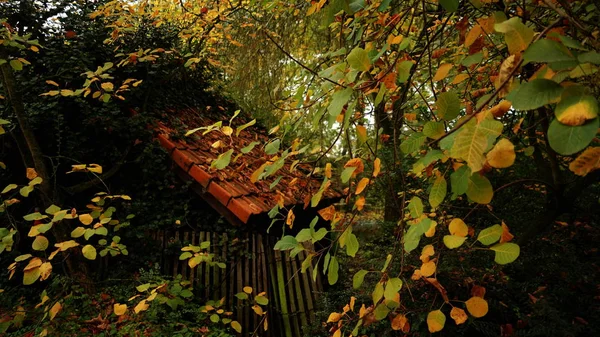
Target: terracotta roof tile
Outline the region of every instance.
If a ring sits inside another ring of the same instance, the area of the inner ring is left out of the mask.
[[[236,146],[242,148],[255,141],[260,143],[248,153],[243,155],[243,159],[236,162],[232,161],[229,166],[221,170],[211,169],[211,161],[224,151],[211,145],[220,140],[225,144],[225,148],[229,148],[232,139],[219,131],[213,131],[202,136],[202,130],[191,136],[182,138],[176,137],[177,133],[170,125],[181,125],[185,130],[213,124],[215,121],[199,112],[194,110],[187,110],[178,112],[170,111],[164,123],[159,124],[155,129],[158,133],[157,138],[162,147],[168,151],[175,163],[195,181],[204,187],[206,193],[214,198],[243,223],[248,223],[252,216],[268,212],[277,202],[278,195],[282,196],[285,204],[289,206],[304,203],[304,197],[308,189],[316,191],[321,184],[320,180],[308,178],[301,172],[310,170],[309,166],[300,164],[295,171],[290,171],[290,165],[286,163],[282,169],[275,175],[252,184],[250,177],[255,170],[268,160],[261,149],[268,140],[267,133],[255,126],[244,130],[235,138]],[[333,190],[329,190],[324,193],[323,199],[339,198],[340,194]],[[281,176],[278,184],[271,188],[272,183]],[[289,185],[296,178],[294,186]],[[234,156],[240,152],[235,151]],[[229,118],[223,117],[223,121]]]

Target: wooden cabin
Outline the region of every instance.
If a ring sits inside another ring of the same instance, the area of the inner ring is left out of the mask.
[[[267,214],[282,196],[287,209],[293,208],[296,218],[292,229],[285,228],[285,235],[294,235],[318,215],[317,211],[339,200],[340,194],[333,190],[326,190],[318,207],[305,207],[305,196],[319,189],[322,181],[305,177],[310,168],[302,164],[293,171],[288,163],[275,175],[254,183],[250,181],[251,174],[265,162],[263,147],[269,140],[266,131],[254,126],[245,129],[237,136],[233,135],[236,149],[240,149],[253,142],[260,143],[242,158],[221,170],[211,169],[211,162],[224,150],[211,146],[219,140],[229,145],[233,139],[217,130],[203,135],[201,131],[186,137],[175,129],[189,130],[214,124],[218,120],[224,120],[224,126],[231,116],[209,117],[204,113],[189,109],[169,112],[165,122],[158,126],[157,139],[173,160],[173,167],[182,179],[189,182],[200,197],[237,230],[236,237],[222,231],[201,231],[190,227],[162,232],[156,236],[163,250],[171,243],[176,242],[196,244],[203,241],[224,244],[211,246],[211,252],[227,261],[227,268],[221,269],[201,265],[192,270],[175,256],[162,261],[163,272],[176,276],[180,274],[192,282],[195,288],[204,298],[215,300],[225,298],[227,305],[232,308],[243,328],[242,335],[294,337],[304,336],[301,328],[314,321],[316,300],[322,290],[320,276],[313,280],[312,272],[300,273],[301,265],[306,256],[304,251],[292,258],[288,252],[274,251],[273,247],[283,233],[285,225],[281,220],[271,225],[272,220]],[[240,306],[234,295],[242,290],[243,286],[250,286],[257,292],[266,292],[269,301],[267,317],[269,328],[265,331],[259,317],[247,306]],[[241,247],[247,254],[231,257],[231,246]],[[248,122],[237,116],[232,127]],[[319,226],[327,225],[321,218]]]

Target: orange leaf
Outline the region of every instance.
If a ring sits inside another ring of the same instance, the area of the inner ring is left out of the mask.
[[[331,205],[318,211],[318,213],[324,220],[328,221],[332,220],[335,214],[336,210],[334,205]]]
[[[436,72],[435,76],[433,77],[433,81],[436,82],[442,80],[446,78],[449,72],[453,67],[453,64],[447,63],[441,65]]]
[[[293,212],[294,211],[290,209],[287,215],[286,221],[286,225],[287,225],[291,228],[293,227],[294,219],[295,221],[295,216]]]
[[[405,334],[410,329],[410,325],[409,327],[408,320],[405,315],[399,314],[392,320],[391,326],[393,330],[402,330]],[[407,325],[408,325],[408,328],[408,329],[406,329]]]
[[[26,177],[30,180],[34,179],[34,178],[38,177],[38,174],[34,168],[27,168],[26,171]]]
[[[356,189],[355,194],[358,195],[364,190],[369,183],[370,180],[367,178],[362,178],[357,185]]]
[[[327,322],[328,323],[332,322],[334,323],[339,321],[343,316],[343,314],[335,312],[334,312],[330,314],[328,319]]]
[[[508,242],[512,240],[514,237],[515,236],[511,234],[507,225],[503,222],[502,223],[502,227],[503,231],[501,236],[500,243]]]
[[[468,316],[464,310],[457,307],[453,307],[450,313],[450,317],[455,321],[457,325],[463,324],[467,320]]]
[[[591,172],[595,170],[600,169],[600,147],[590,147],[584,151],[574,160],[570,163],[569,168],[573,173],[580,176],[584,176]]]
[[[325,167],[325,176],[329,179],[331,179],[332,173],[332,167],[331,163],[327,163]]]
[[[423,264],[421,267],[421,273],[424,277],[428,277],[433,275],[434,274],[436,270],[436,266],[435,262],[431,261],[424,263]]]
[[[365,198],[364,196],[360,196],[356,201],[355,203],[355,207],[360,211],[363,209],[366,202]]]
[[[378,158],[377,157],[374,161],[374,164],[373,177],[377,177],[379,175],[381,167],[381,160]]]
[[[358,158],[352,158],[354,159],[350,159],[344,166],[345,168],[352,167],[356,167],[356,168],[353,173],[352,176],[355,176],[363,172],[364,170],[364,165],[362,161],[362,159]]]
[[[467,309],[471,315],[477,318],[478,318],[482,317],[486,315],[488,311],[488,305],[487,301],[480,297],[474,296],[476,297],[471,297],[470,299],[465,302],[467,307]]]
[[[476,25],[470,30],[465,39],[464,45],[467,47],[471,46],[479,37],[482,34],[483,30],[481,26],[480,25]]]

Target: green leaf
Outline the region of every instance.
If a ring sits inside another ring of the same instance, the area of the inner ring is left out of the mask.
[[[328,282],[331,285],[335,284],[338,281],[339,264],[336,257],[332,256],[329,263],[329,266],[327,274]]]
[[[30,185],[28,185],[23,187],[22,187],[19,192],[24,197],[28,197],[30,193],[34,190],[34,187]]]
[[[34,241],[32,244],[32,248],[37,251],[42,251],[46,250],[49,244],[49,242],[47,238],[41,235],[37,235],[39,236],[36,236]]]
[[[263,296],[256,296],[254,301],[260,305],[268,305],[269,302],[267,298]]]
[[[398,64],[397,69],[398,74],[397,77],[397,82],[398,84],[402,84],[406,82],[410,76],[411,69],[415,62],[411,61],[403,61]],[[406,41],[409,38],[405,38]]]
[[[578,55],[578,59],[579,63],[592,63],[598,65],[600,65],[600,53],[593,51],[589,51],[591,52],[583,53]]]
[[[23,68],[23,63],[21,61],[14,59],[10,61],[10,66],[16,71],[21,71]]]
[[[595,119],[583,125],[577,126],[570,126],[562,124],[556,119],[552,121],[548,130],[548,140],[551,148],[558,153],[562,155],[570,155],[578,152],[584,149],[595,138],[599,124],[599,118],[595,118]]]
[[[492,200],[493,196],[493,188],[491,184],[487,178],[479,174],[473,174],[469,179],[466,193],[468,198],[479,204],[488,204]]]
[[[359,249],[359,243],[355,234],[351,233],[352,234],[349,234],[346,240],[346,253],[350,256],[354,258]]]
[[[240,136],[238,135],[245,129],[255,124],[256,123],[256,119],[254,119],[249,122],[240,126],[239,125],[236,129],[236,136]]]
[[[496,224],[481,231],[480,232],[477,238],[478,241],[485,245],[490,245],[496,242],[501,238],[503,231],[502,227],[500,225]]]
[[[408,138],[401,143],[400,146],[401,151],[406,154],[410,154],[420,149],[420,148],[425,142],[427,138],[425,135],[419,132],[409,134]]]
[[[572,61],[576,59],[569,53],[568,49],[558,42],[550,39],[540,39],[527,48],[523,55],[524,63],[525,64],[532,62],[545,63],[568,61]]]
[[[411,199],[408,206],[409,211],[412,218],[419,218],[423,213],[423,204],[420,198],[415,196],[411,198]]]
[[[443,241],[446,247],[450,249],[454,249],[459,247],[465,242],[466,238],[467,237],[463,237],[454,235],[446,235],[443,237]]]
[[[424,233],[429,230],[433,222],[433,221],[427,218],[422,220],[417,224],[411,225],[403,237],[404,241],[404,249],[408,254],[413,250],[418,247],[421,238]]]
[[[368,55],[368,52],[361,48],[357,47],[351,51],[347,57],[348,64],[353,68],[360,71],[368,71],[371,67],[371,61]]]
[[[485,161],[484,153],[488,147],[501,133],[503,128],[503,124],[495,120],[487,119],[478,123],[474,120],[470,121],[462,127],[455,139],[451,152],[452,157],[465,160],[472,172],[477,172],[481,170]]]
[[[475,64],[479,64],[483,59],[483,53],[480,52],[472,55],[470,55],[468,56],[463,59],[461,63],[463,66],[468,67]]]
[[[82,248],[82,253],[84,256],[86,258],[90,260],[95,260],[97,255],[96,248],[91,245],[88,244]]]
[[[375,288],[372,293],[372,296],[373,302],[375,305],[380,301],[383,296],[384,292],[384,288],[383,284],[384,283],[378,282],[375,287]]]
[[[450,91],[445,92],[438,95],[436,103],[437,109],[437,114],[443,119],[448,121],[452,120],[457,117],[460,112],[461,106],[460,99],[455,91],[450,90]]]
[[[220,319],[219,315],[215,314],[212,314],[210,317],[210,321],[214,323],[218,323]]]
[[[353,289],[356,289],[360,288],[364,280],[364,278],[368,273],[368,271],[364,270],[358,270],[353,277]]]
[[[190,252],[184,252],[179,256],[179,260],[184,260],[188,259],[194,255]]]
[[[219,155],[216,159],[212,161],[211,166],[219,170],[223,169],[228,166],[231,160],[231,156],[233,152],[233,149],[231,149],[226,152]]]
[[[380,321],[386,318],[388,315],[390,311],[390,310],[384,303],[380,303],[375,309],[374,312],[373,311],[376,320],[379,321]]]
[[[327,108],[329,115],[333,117],[337,117],[341,113],[343,108],[347,103],[351,97],[353,92],[352,88],[347,88],[336,92],[332,95],[331,102]]]
[[[276,243],[273,249],[276,250],[289,250],[295,248],[298,243],[294,236],[286,235],[280,240]]]
[[[231,327],[238,333],[242,333],[242,328],[240,323],[236,321],[231,321]]]
[[[457,199],[455,198],[465,193],[468,189],[469,179],[471,175],[471,170],[467,165],[463,165],[450,175],[451,186],[452,194],[452,199]]]
[[[354,165],[353,167],[349,167],[345,168],[341,174],[341,179],[342,183],[347,183],[351,177],[356,168]]]
[[[275,140],[269,143],[265,146],[265,153],[268,155],[272,155],[278,152],[280,148],[281,141],[278,139]]]
[[[259,142],[253,141],[245,147],[240,150],[242,153],[246,154],[250,152],[256,145],[260,144]]]
[[[446,196],[447,192],[447,183],[444,177],[441,176],[436,178],[431,188],[429,196],[429,202],[432,208],[435,208],[441,204]]]
[[[298,233],[295,238],[297,242],[304,242],[312,239],[311,231],[309,228],[305,228],[298,232]]]
[[[513,262],[517,259],[520,254],[520,248],[517,244],[513,243],[499,243],[489,248],[495,252],[495,262],[502,265],[507,264]]]
[[[454,12],[458,10],[459,6],[459,0],[440,0],[439,3],[446,11],[450,12]]]
[[[38,212],[34,212],[36,213],[33,213],[23,216],[23,219],[27,221],[41,220],[47,218],[47,216],[42,214]]]
[[[387,300],[395,300],[396,295],[400,290],[403,284],[402,280],[398,278],[389,278],[387,282],[385,288],[384,294],[384,298]]]
[[[437,139],[441,137],[441,136],[445,134],[445,129],[444,124],[443,122],[429,121],[424,125],[423,130],[423,134],[428,137],[433,139]]]
[[[564,90],[562,86],[552,80],[544,79],[535,79],[529,82],[524,83],[514,90],[510,92],[507,98],[516,110],[529,110],[536,109],[550,103],[559,98]]]

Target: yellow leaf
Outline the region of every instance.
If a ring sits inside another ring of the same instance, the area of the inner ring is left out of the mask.
[[[84,256],[86,258],[90,260],[95,260],[97,256],[97,252],[95,247],[91,245],[88,244],[82,248],[82,253]]]
[[[224,126],[221,128],[221,132],[227,136],[231,136],[232,135],[234,130],[230,127],[228,126]]]
[[[359,310],[359,318],[360,318],[364,317],[367,313],[368,311],[365,306],[365,304],[362,304],[361,308]]]
[[[506,100],[502,100],[502,101],[490,109],[490,111],[494,117],[501,117],[511,108],[512,104],[511,102]]]
[[[436,269],[436,265],[435,262],[431,261],[424,263],[423,264],[420,269],[421,271],[421,275],[427,277],[431,276],[435,273]]]
[[[429,229],[423,234],[427,237],[433,237],[435,235],[437,224],[437,222],[433,221],[432,221],[430,226]]]
[[[478,318],[482,317],[486,315],[488,311],[488,305],[487,301],[480,297],[475,296],[464,302],[466,303],[467,309],[471,315],[477,318]]]
[[[233,321],[230,323],[232,328],[237,332],[240,333],[242,332],[242,328],[240,323],[236,321]]]
[[[52,264],[49,262],[45,262],[39,267],[40,275],[40,281],[43,281],[47,279],[50,275],[52,271]]]
[[[451,235],[455,235],[457,236],[464,237],[468,235],[468,227],[464,222],[462,219],[456,218],[454,219],[453,219],[449,225],[449,231]]]
[[[37,46],[31,45],[30,48],[32,51],[37,53],[38,51],[39,53],[39,48]]]
[[[295,221],[295,216],[293,212],[294,211],[290,209],[287,215],[286,221],[286,225],[287,225],[291,228],[293,227],[294,219]]]
[[[359,142],[363,143],[366,142],[367,138],[367,130],[365,126],[361,125],[357,125],[356,128],[357,135]]]
[[[149,306],[145,298],[144,300],[142,300],[135,306],[134,311],[137,314],[142,311],[148,310]]]
[[[113,91],[114,87],[113,83],[109,82],[105,82],[101,84],[102,89],[104,89],[106,91]]]
[[[369,183],[370,180],[367,178],[362,178],[357,185],[356,189],[355,194],[358,195],[363,192],[363,191]]]
[[[332,167],[331,163],[327,163],[325,167],[325,176],[329,179],[331,179],[332,173]]]
[[[115,315],[120,316],[124,314],[127,310],[127,305],[125,304],[121,304],[115,303],[113,309]]]
[[[24,271],[31,270],[35,268],[39,267],[42,265],[42,261],[40,258],[34,257],[36,258],[31,259],[27,266],[24,269]]]
[[[482,34],[483,30],[481,26],[480,25],[476,25],[469,31],[470,32],[466,35],[464,44],[467,48],[473,44],[479,37]]]
[[[262,316],[264,313],[262,307],[261,307],[258,305],[253,305],[252,308],[255,313],[260,316]]]
[[[458,84],[462,82],[468,78],[471,77],[467,74],[458,74],[453,80],[451,83],[452,84]]]
[[[243,287],[243,291],[248,294],[251,294],[253,290],[252,287],[246,286],[247,287]]]
[[[465,311],[464,310],[457,307],[453,307],[450,313],[450,317],[455,321],[457,325],[463,324],[467,320],[468,316],[467,316]]]
[[[92,172],[100,174],[102,173],[102,167],[100,165],[96,164],[89,164],[87,168],[86,169],[90,172]]]
[[[353,296],[352,295],[350,301],[349,306],[351,311],[354,311],[354,309],[356,298]]]
[[[381,167],[381,160],[378,158],[377,157],[374,161],[373,177],[377,177],[379,175]]]
[[[408,322],[408,320],[405,315],[399,314],[392,320],[391,326],[393,330],[405,330],[404,328]]]
[[[327,323],[333,322],[334,323],[339,321],[343,316],[343,314],[335,312],[334,312],[330,314],[328,318]]]
[[[559,122],[566,125],[575,126],[583,125],[589,120],[595,119],[598,115],[599,111],[598,103],[594,97],[587,95],[583,95],[581,96],[570,96],[562,99],[557,105],[555,111],[556,116]]]
[[[364,196],[360,196],[356,201],[354,206],[360,211],[362,210],[366,202],[366,201]]]
[[[340,337],[342,336],[342,332],[341,329],[337,329],[332,336],[333,337]]]
[[[436,82],[445,79],[448,75],[449,71],[453,68],[453,64],[446,63],[441,65],[436,72],[434,78],[433,76],[433,81]]]
[[[62,306],[60,302],[56,302],[49,311],[50,319],[52,321],[61,310],[62,308]]]
[[[68,240],[70,241],[59,242],[61,243],[57,243],[53,246],[58,247],[60,251],[65,251],[71,248],[79,246],[79,243],[78,243],[73,240]]]
[[[584,151],[574,160],[570,163],[569,168],[573,173],[580,176],[584,176],[591,172],[595,170],[600,169],[600,147],[590,147]]]
[[[442,330],[445,324],[446,318],[446,317],[441,310],[436,310],[429,312],[429,313],[427,317],[427,322],[428,328],[431,333],[437,332]]]
[[[514,145],[507,139],[503,138],[497,143],[491,151],[487,153],[486,158],[489,165],[495,168],[505,168],[510,167],[514,163],[516,156],[514,149]]]
[[[93,221],[93,219],[91,215],[89,214],[82,214],[78,217],[80,221],[80,222],[85,225],[90,225]]]
[[[45,237],[41,235],[37,235],[32,245],[32,249],[39,251],[44,251],[48,247],[49,243],[48,239]]]

